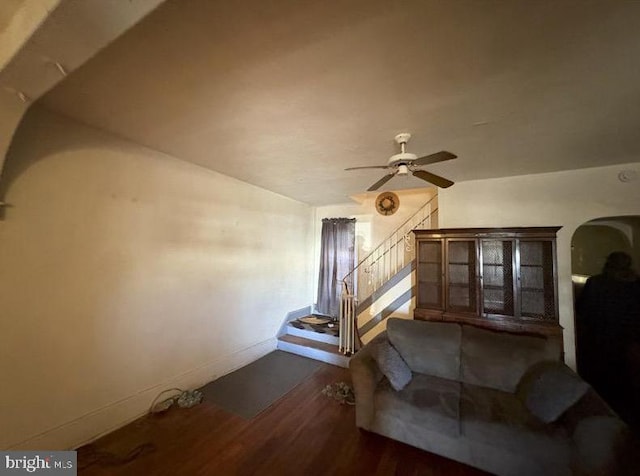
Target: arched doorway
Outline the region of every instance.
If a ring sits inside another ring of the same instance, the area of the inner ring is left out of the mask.
[[[578,372],[595,388],[622,417],[636,427],[640,421],[640,386],[638,380],[640,376],[640,282],[631,275],[623,280],[598,277],[582,292],[588,278],[601,274],[608,256],[613,252],[623,252],[631,256],[634,270],[638,272],[640,261],[640,216],[614,216],[591,220],[577,228],[572,238],[572,275],[575,309],[576,360]]]

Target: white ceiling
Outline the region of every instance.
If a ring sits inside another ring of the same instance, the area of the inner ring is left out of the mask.
[[[427,167],[431,171],[457,181],[625,163],[640,161],[640,1],[535,0],[424,0],[404,1],[374,0],[245,0],[238,2],[203,0],[169,0],[60,84],[43,99],[45,106],[155,149],[313,205],[343,202],[381,178],[383,170],[344,172],[345,167],[383,164],[396,150],[393,135],[404,130],[414,134],[407,150],[422,155],[444,149],[457,153],[459,159]],[[427,184],[417,179],[395,177],[385,188],[412,188]]]

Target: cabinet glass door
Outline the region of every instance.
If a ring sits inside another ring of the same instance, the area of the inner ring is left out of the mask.
[[[493,314],[514,316],[514,295],[513,256],[514,244],[513,240],[481,240],[482,254],[482,314],[486,315]]]
[[[555,301],[553,265],[553,242],[546,240],[521,240],[519,246],[519,262],[520,300],[521,316],[546,320],[555,320]]]
[[[457,240],[451,239],[447,241],[448,291],[447,310],[452,311],[475,313],[477,312],[477,280],[476,267],[477,263],[476,240]]]
[[[419,289],[418,291],[419,301],[416,306],[420,308],[443,309],[443,297],[442,241],[438,240],[432,241],[419,241],[418,254],[418,283]]]

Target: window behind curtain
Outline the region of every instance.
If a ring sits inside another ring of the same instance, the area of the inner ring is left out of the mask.
[[[343,278],[352,270],[355,265],[355,219],[341,218],[324,218],[322,222],[320,267],[318,285],[318,299],[315,307],[319,313],[338,318],[341,291]],[[353,289],[353,283],[348,283],[349,289]]]

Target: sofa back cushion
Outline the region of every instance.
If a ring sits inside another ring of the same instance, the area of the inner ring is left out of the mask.
[[[371,355],[376,362],[379,369],[385,376],[394,390],[399,391],[403,389],[412,379],[412,371],[387,338],[378,342],[374,342],[369,344],[371,348]]]
[[[589,385],[567,366],[560,361],[545,361],[534,365],[524,374],[518,386],[517,395],[529,411],[544,423],[551,423],[555,421],[585,395],[589,389]]]
[[[466,325],[462,328],[461,351],[461,380],[466,383],[493,388],[514,393],[521,378],[532,365],[540,361],[559,360],[561,356],[561,342],[559,338],[553,337],[520,335],[482,329]]]
[[[459,324],[390,318],[387,324],[387,333],[390,341],[413,372],[459,381],[461,328]]]

